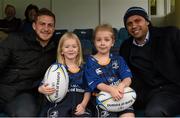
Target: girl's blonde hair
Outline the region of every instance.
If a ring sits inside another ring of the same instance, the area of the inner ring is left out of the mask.
[[[69,39],[73,39],[76,40],[76,41],[78,45],[78,54],[75,62],[77,62],[75,63],[79,66],[83,63],[83,59],[82,48],[80,41],[77,35],[72,32],[66,32],[60,39],[58,46],[57,53],[57,59],[58,63],[64,64],[65,66],[66,62],[65,64],[65,59],[62,53],[62,48],[65,40]]]
[[[95,37],[98,31],[108,31],[112,33],[111,39],[112,38],[114,40],[115,40],[115,36],[114,31],[111,25],[109,24],[103,24],[99,25],[95,28],[93,36],[93,42],[95,39]]]

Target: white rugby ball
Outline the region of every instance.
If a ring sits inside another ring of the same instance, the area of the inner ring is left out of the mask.
[[[112,112],[119,112],[124,110],[130,107],[131,106],[132,106],[136,99],[136,93],[132,88],[128,87],[127,86],[124,90],[124,94],[122,99],[115,101],[109,93],[102,91],[99,93],[96,99],[96,101],[100,108],[103,108],[101,109],[106,110]]]
[[[63,65],[59,63],[54,63],[56,64],[52,64],[47,70],[44,77],[44,80],[43,80],[45,84],[49,84],[47,85],[56,89],[55,93],[54,93],[50,95],[46,95],[46,98],[51,102],[55,103],[59,102],[63,99],[66,94],[68,90],[69,82],[69,78],[68,73],[66,69]]]

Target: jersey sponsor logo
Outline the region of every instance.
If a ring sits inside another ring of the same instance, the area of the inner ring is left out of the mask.
[[[94,71],[96,71],[97,75],[99,75],[103,73],[101,69],[102,68],[98,68]]]
[[[112,63],[112,68],[114,69],[118,69],[119,67],[117,60],[114,60]]]
[[[67,91],[69,92],[76,92],[82,93],[86,92],[82,89],[74,88],[72,88]]]
[[[114,77],[110,77],[108,80],[109,83],[111,83],[116,79]]]
[[[54,118],[58,117],[58,113],[59,114],[57,110],[53,110],[55,111],[51,111],[49,115],[48,113],[48,117],[53,118]]]
[[[118,86],[121,81],[120,78],[118,81],[114,82],[113,82],[109,85],[113,86],[116,85],[114,86]]]

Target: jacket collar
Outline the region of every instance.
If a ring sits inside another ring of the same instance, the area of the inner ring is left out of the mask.
[[[53,47],[53,48],[56,47],[55,43],[52,38],[48,43],[47,46],[43,47],[41,46],[39,40],[38,42],[36,38],[37,38],[36,32],[35,34],[34,30],[33,32],[25,34],[23,40],[24,38],[24,41],[28,43],[28,45],[32,47],[33,49],[37,49],[38,50],[43,48],[48,50]]]

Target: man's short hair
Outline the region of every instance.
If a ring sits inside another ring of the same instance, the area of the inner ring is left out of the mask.
[[[37,14],[35,18],[35,22],[36,22],[38,17],[44,15],[50,16],[53,17],[54,21],[56,20],[55,17],[54,13],[52,13],[49,9],[45,8],[41,8],[37,13]]]

